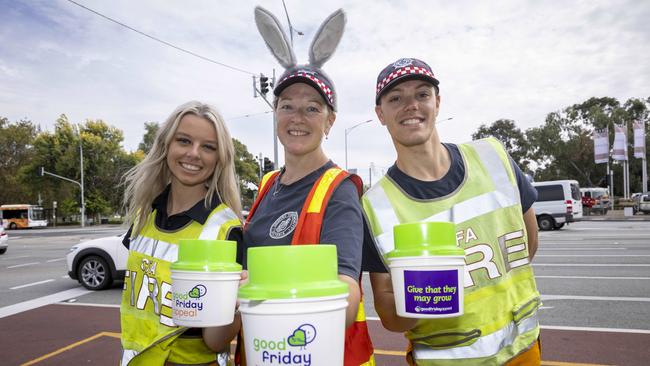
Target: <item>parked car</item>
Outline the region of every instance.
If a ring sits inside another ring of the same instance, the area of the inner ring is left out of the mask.
[[[1,224],[0,227],[0,254],[4,254],[7,251],[8,247],[8,236],[4,229],[4,228]]]
[[[647,194],[642,194],[636,198],[636,212],[641,212],[645,214],[646,214],[650,213],[650,193],[645,193]]]
[[[593,213],[597,212],[605,216],[610,208],[611,210],[611,202],[607,188],[595,187],[591,187],[589,188],[580,188],[580,190],[582,197],[583,208],[588,209],[588,213]]]
[[[81,285],[90,290],[102,290],[107,288],[112,285],[114,281],[123,280],[125,273],[128,254],[128,250],[122,243],[123,233],[119,235],[89,240],[72,246],[66,258],[67,262],[68,274],[71,279],[78,280]]]
[[[582,208],[582,203],[580,189],[577,181],[573,180],[559,180],[555,181],[532,182],[532,184],[538,192],[538,199],[533,205],[537,220],[540,230],[548,230],[559,229],[571,222],[578,221],[583,217]]]

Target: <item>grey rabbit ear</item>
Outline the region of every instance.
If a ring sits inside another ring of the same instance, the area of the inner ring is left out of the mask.
[[[295,55],[289,42],[279,22],[275,16],[267,10],[257,5],[254,12],[255,14],[255,21],[258,29],[267,46],[275,57],[284,68],[288,69],[295,66],[297,62]]]
[[[325,20],[317,32],[310,47],[309,58],[310,64],[320,69],[326,61],[332,56],[342,37],[346,21],[346,15],[342,9],[338,9]]]

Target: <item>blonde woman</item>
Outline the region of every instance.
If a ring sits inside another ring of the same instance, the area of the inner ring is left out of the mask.
[[[183,239],[227,239],[240,241],[240,198],[234,170],[234,150],[230,135],[220,114],[212,106],[194,101],[179,106],[161,127],[152,148],[143,161],[126,173],[124,178],[126,186],[124,201],[131,227],[124,240],[129,252],[121,309],[122,349],[121,365],[228,365],[228,347],[221,352],[205,345],[204,336],[212,330],[178,327],[172,323],[170,264],[176,260],[178,240]]]

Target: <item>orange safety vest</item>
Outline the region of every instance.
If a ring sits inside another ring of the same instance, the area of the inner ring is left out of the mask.
[[[359,176],[350,173],[335,166],[325,171],[313,186],[303,206],[293,237],[291,245],[313,244],[320,242],[321,229],[327,205],[334,191],[345,178],[350,178],[357,188],[360,197],[363,192],[363,185]],[[344,359],[344,366],[375,366],[374,349],[370,338],[366,321],[362,294],[355,322],[346,329]],[[259,204],[279,175],[279,171],[273,171],[264,176],[260,185],[259,193],[249,213],[244,228],[248,224]],[[238,347],[235,359],[236,365],[242,365],[239,349],[240,341]],[[358,288],[362,289],[360,275]]]

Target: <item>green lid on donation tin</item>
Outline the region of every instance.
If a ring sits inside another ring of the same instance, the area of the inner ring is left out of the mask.
[[[213,272],[237,272],[242,270],[242,266],[236,262],[236,251],[237,245],[236,241],[218,240],[181,239],[178,245],[178,260],[171,265],[171,270],[186,271]]]
[[[418,222],[416,223],[407,223],[394,226],[393,230],[395,249],[387,254],[387,258],[406,257],[437,256],[464,256],[464,250],[456,245],[456,231],[455,224],[450,222]]]
[[[332,296],[348,293],[348,285],[338,279],[338,270],[336,246],[332,245],[319,244],[317,245],[295,245],[269,246],[250,248],[247,253],[249,282],[239,289],[239,297],[244,299],[255,300],[286,299]]]

